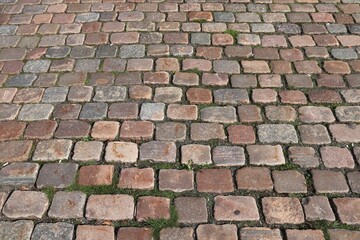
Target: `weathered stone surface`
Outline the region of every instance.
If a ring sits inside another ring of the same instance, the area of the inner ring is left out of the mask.
[[[280,145],[270,146],[272,145],[250,145],[252,146],[247,146],[247,150],[249,154],[250,158],[250,163],[256,165],[278,165],[285,164],[285,159],[283,153],[283,151]]]
[[[137,144],[129,142],[109,142],[106,148],[106,150],[105,161],[110,162],[126,162],[133,163],[137,161],[138,155],[138,148]]]
[[[253,240],[257,239],[272,240],[282,240],[282,237],[279,229],[274,229],[258,227],[245,227],[240,230],[240,236],[242,240]]]
[[[33,221],[25,220],[19,220],[14,222],[2,221],[0,223],[0,238],[3,239],[26,240],[30,239],[33,229],[34,225]]]
[[[266,124],[262,125],[258,125],[258,134],[260,142],[267,143],[297,143],[298,141],[297,135],[295,129],[292,125],[288,124]]]
[[[57,222],[59,223],[40,223],[35,226],[32,236],[32,239],[46,240],[47,239],[60,239],[69,240],[73,239],[74,233],[74,225],[67,223]]]
[[[190,136],[191,140],[196,141],[207,141],[212,139],[216,139],[225,140],[226,136],[222,124],[212,123],[194,123],[192,124],[191,125],[191,134]]]
[[[183,145],[181,148],[181,163],[184,164],[207,164],[211,163],[211,158],[210,147],[205,145],[193,144],[189,144],[191,145]]]
[[[169,191],[178,192],[189,191],[194,189],[194,173],[191,171],[184,170],[170,169],[161,169],[159,173],[159,189],[163,191],[167,190]]]
[[[72,141],[70,140],[49,140],[45,141],[39,142],[34,152],[33,159],[33,160],[38,161],[49,161],[64,160],[68,158],[69,157],[72,146]]]
[[[90,166],[85,166],[81,167],[79,171],[78,184],[81,185],[87,186],[100,185],[111,185],[112,183],[113,176],[114,172],[114,165],[92,165]]]
[[[104,226],[84,225],[79,225],[77,226],[76,235],[76,239],[79,240],[95,240],[104,238],[105,239],[113,240],[115,239],[114,228],[111,226]]]
[[[336,206],[339,217],[341,222],[350,225],[358,225],[360,222],[360,210],[359,212],[360,204],[360,199],[356,198],[337,198],[333,200]]]
[[[201,109],[200,113],[201,117],[202,120],[206,122],[225,123],[232,123],[237,121],[236,113],[235,108],[231,107],[206,107],[208,108]]]
[[[0,171],[0,185],[21,186],[33,186],[35,183],[38,174],[39,168],[39,164],[33,163],[13,163],[3,167]]]
[[[255,199],[253,197],[243,196],[215,196],[214,215],[216,220],[221,221],[258,221],[260,218],[258,210]]]
[[[188,227],[180,228],[173,227],[171,228],[165,228],[160,231],[160,240],[193,240],[193,234],[194,230],[192,228]]]
[[[267,197],[262,199],[263,213],[264,211],[266,222],[269,224],[287,224],[285,223],[294,224],[300,224],[304,222],[304,216],[302,208],[300,202],[297,198],[275,197]]]
[[[259,191],[272,191],[273,187],[273,184],[270,171],[268,168],[262,167],[246,167],[239,169],[236,173],[236,177],[237,185],[238,189],[250,190]]]
[[[279,193],[307,193],[307,187],[306,183],[305,178],[301,173],[295,170],[291,170],[279,171],[276,170],[272,172],[273,180],[274,178],[274,183],[275,191]]]
[[[48,207],[49,203],[48,199],[45,194],[41,192],[31,191],[14,191],[10,196],[4,206],[2,211],[4,215],[12,219],[17,219],[21,218],[30,219],[41,219],[45,213]]]
[[[219,146],[216,146],[212,152],[214,165],[215,164],[219,166],[233,166],[244,165],[245,163],[245,156],[244,149],[241,147],[220,146]]]
[[[77,164],[71,163],[51,163],[49,164],[44,164],[42,168],[40,169],[38,178],[36,184],[38,188],[50,187],[59,188],[64,188],[69,186],[73,183],[78,166]]]
[[[140,147],[140,155],[139,157],[141,161],[145,161],[147,160],[155,162],[175,162],[176,158],[176,147],[175,143],[171,142],[159,141],[150,141],[152,142],[143,143]]]
[[[199,240],[204,240],[208,239],[217,240],[225,239],[230,240],[237,240],[238,238],[237,229],[236,225],[230,224],[219,225],[211,224],[205,224],[197,227],[196,232],[196,234]]]
[[[78,218],[82,218],[84,214],[84,208],[86,199],[86,195],[84,193],[80,192],[64,192],[60,191],[56,193],[55,194],[52,203],[48,212],[48,216],[52,218],[69,219]]]
[[[119,180],[118,187],[122,188],[141,189],[153,189],[155,180],[154,177],[154,170],[151,168],[144,168],[140,169],[136,168],[123,168],[120,173],[120,178]]]
[[[148,219],[154,219],[158,218],[169,219],[170,217],[170,199],[162,197],[144,196],[143,197],[139,197],[137,205],[136,213],[136,217],[137,221],[141,221],[139,222],[145,221]]]
[[[7,141],[5,142],[0,142],[0,162],[4,163],[7,162],[14,162],[25,161],[29,158],[31,150],[33,143],[32,141]]]
[[[115,195],[91,195],[88,199],[86,209],[86,218],[92,220],[90,219],[107,220],[113,221],[120,220],[129,220],[133,219],[134,213],[134,201],[133,197],[128,195],[117,194]]]
[[[178,214],[178,221],[182,223],[188,223],[186,224],[197,223],[205,223],[208,221],[208,217],[206,200],[205,198],[187,197],[179,197],[174,200],[175,204],[176,210]]]
[[[303,199],[302,200],[302,204],[304,208],[306,219],[308,221],[324,220],[331,221],[335,221],[335,216],[329,202],[328,198],[324,196],[310,196]]]

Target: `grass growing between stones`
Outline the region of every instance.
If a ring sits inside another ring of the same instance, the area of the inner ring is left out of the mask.
[[[230,29],[229,29],[225,31],[224,32],[224,33],[229,34],[234,38],[234,41],[238,40],[237,39],[237,37],[239,33],[238,31]]]
[[[324,220],[320,221],[318,221],[312,222],[310,224],[312,229],[318,229],[323,231],[324,236],[325,240],[329,240],[331,239],[329,234],[328,231],[328,230],[335,229],[341,229],[348,230],[359,231],[360,229],[360,227],[358,226],[349,225],[341,223],[337,221],[333,222],[329,222]]]
[[[164,228],[174,227],[177,226],[178,215],[174,206],[170,206],[170,218],[168,219],[161,219],[163,218],[155,219],[148,219],[146,222],[147,225],[153,229],[153,235],[155,239],[159,239],[160,235],[160,231]]]
[[[56,192],[57,191],[53,188],[55,187],[46,187],[42,189],[42,192],[45,193],[48,198],[50,202],[52,201],[54,196]]]

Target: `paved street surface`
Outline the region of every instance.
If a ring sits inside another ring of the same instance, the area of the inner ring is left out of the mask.
[[[9,240],[280,240],[360,240],[360,0],[0,0],[0,240]]]

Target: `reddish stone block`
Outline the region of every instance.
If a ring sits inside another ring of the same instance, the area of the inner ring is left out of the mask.
[[[141,189],[153,189],[154,187],[154,172],[152,168],[146,168],[142,169],[134,168],[123,168],[120,173],[120,177],[118,185],[118,187],[122,188]]]
[[[207,170],[202,170],[198,171],[196,175],[197,189],[200,192],[204,192],[223,193],[230,192],[234,191],[234,188],[231,174],[231,170],[223,169],[205,169]]]
[[[25,138],[34,139],[48,139],[52,138],[53,135],[57,126],[57,125],[56,121],[48,120],[43,121],[31,122],[30,122],[27,127],[25,131],[24,136]]]
[[[229,137],[229,142],[233,144],[251,144],[255,143],[256,139],[255,132],[252,126],[240,125],[232,125],[234,126],[229,126],[227,129]]]
[[[146,121],[126,121],[122,124],[120,132],[120,136],[122,139],[143,140],[148,140],[152,139],[154,130],[154,127],[153,123]]]
[[[143,222],[149,219],[154,219],[158,218],[169,219],[170,217],[170,199],[162,197],[145,196],[143,197],[139,197],[137,205],[136,217],[137,221]]]
[[[85,166],[80,168],[79,173],[78,184],[81,185],[85,186],[106,185],[111,185],[114,172],[114,166],[112,165],[95,165],[91,166]]]

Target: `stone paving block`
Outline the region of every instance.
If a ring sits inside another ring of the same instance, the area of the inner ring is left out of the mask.
[[[314,186],[317,193],[345,193],[349,191],[349,187],[348,186],[344,175],[340,172],[328,170],[312,170],[312,175],[314,183]]]
[[[260,142],[265,143],[296,143],[298,142],[298,138],[295,129],[292,125],[288,124],[266,124],[262,125],[258,125],[258,134]]]
[[[241,239],[246,240],[259,239],[278,240],[282,240],[282,237],[279,229],[273,229],[261,227],[247,227],[240,229],[240,235]]]
[[[54,107],[50,104],[25,104],[21,109],[18,116],[18,119],[24,121],[28,121],[45,120],[49,119],[51,114],[52,114]]]
[[[48,103],[59,102],[64,102],[68,93],[68,88],[66,87],[50,87],[45,90],[43,97],[42,102]]]
[[[227,169],[203,169],[205,170],[201,170],[196,173],[196,178],[197,188],[199,192],[204,192],[221,193],[232,192],[234,189],[233,182],[231,174],[231,171]]]
[[[360,199],[347,197],[349,198],[337,198],[333,200],[335,205],[336,205],[337,211],[338,214],[341,222],[350,225],[358,225],[360,220],[359,209],[359,201]]]
[[[255,199],[253,197],[243,196],[216,196],[214,200],[215,201],[214,210],[214,216],[217,221],[258,221],[260,218],[258,210]]]
[[[141,240],[139,239],[146,240],[150,240],[154,237],[152,237],[153,234],[151,228],[135,227],[124,227],[120,228],[117,235],[118,235],[118,240],[132,239],[137,240]]]
[[[289,157],[293,163],[306,168],[311,168],[319,166],[319,158],[316,156],[315,151],[312,147],[303,147],[293,146],[288,149],[289,153]]]
[[[79,116],[81,109],[81,105],[79,104],[58,104],[55,108],[53,114],[53,118],[58,119],[77,119]],[[73,122],[76,123],[76,121]]]
[[[0,140],[15,140],[20,138],[23,134],[26,124],[22,122],[12,121],[8,122],[0,122]]]
[[[301,173],[295,170],[290,170],[280,171],[276,170],[272,172],[273,180],[274,178],[274,183],[275,191],[279,193],[307,193],[307,187],[306,183],[305,178]]]
[[[323,232],[320,230],[301,230],[290,229],[286,230],[286,235],[289,240],[297,240],[303,238],[313,239],[317,239],[321,240],[325,239],[324,236]]]
[[[78,225],[76,232],[76,239],[79,240],[94,240],[103,238],[111,240],[115,240],[114,228],[111,226],[104,226],[84,225]]]
[[[121,86],[105,86],[101,87],[97,87],[95,93],[93,100],[97,102],[107,102],[124,101],[126,97],[126,88]]]
[[[78,166],[77,164],[71,163],[52,163],[48,164],[44,164],[40,170],[39,173],[36,184],[37,188],[51,187],[58,188],[65,188],[69,186],[73,183]]]
[[[303,143],[308,144],[318,144],[316,145],[332,143],[327,129],[324,125],[314,124],[316,125],[302,125],[298,126],[298,129],[300,133],[300,138]]]
[[[353,168],[355,165],[354,160],[352,156],[350,151],[346,148],[335,147],[329,146],[324,147],[320,148],[321,158],[326,168]]]
[[[141,189],[153,189],[154,187],[154,172],[152,168],[145,168],[141,169],[133,168],[123,168],[120,173],[120,177],[118,185],[119,188]]]
[[[7,217],[13,219],[20,219],[18,218],[27,219],[41,219],[45,213],[48,208],[49,202],[47,197],[44,193],[40,192],[32,191],[21,191],[15,190],[10,196],[6,202],[3,208],[3,214]]]
[[[61,121],[56,131],[54,136],[57,138],[83,138],[87,136],[88,136],[91,127],[90,126],[87,122],[76,120],[70,120],[66,121]]]
[[[303,199],[302,200],[302,204],[304,208],[306,219],[308,221],[324,220],[331,221],[335,221],[335,216],[329,202],[328,198],[324,196],[311,196]]]
[[[245,167],[238,170],[237,170],[236,174],[237,188],[240,189],[246,190],[263,191],[272,191],[273,187],[273,182],[271,176],[270,170],[264,167]]]
[[[304,222],[304,216],[302,208],[299,199],[295,198],[279,197],[267,197],[262,199],[263,211],[265,215],[266,222],[270,224],[287,224],[285,223],[294,224],[300,224]]]
[[[26,141],[12,141],[0,142],[0,163],[25,161],[29,159],[33,143],[32,141]]]
[[[195,141],[207,141],[213,139],[218,139],[225,140],[226,136],[222,125],[221,124],[213,123],[194,123],[192,124],[191,125],[191,134],[190,138]]]
[[[49,161],[64,160],[68,158],[70,154],[72,146],[72,141],[70,140],[59,140],[51,139],[53,140],[48,140],[39,142],[37,145],[32,158],[35,161]]]
[[[79,171],[78,184],[81,185],[85,186],[104,185],[111,185],[114,173],[114,165],[91,165],[89,166],[85,166],[81,167]]]
[[[244,149],[241,147],[220,146],[218,146],[214,148],[213,147],[212,155],[214,164],[218,166],[234,166],[245,165],[245,156]]]
[[[120,138],[124,139],[125,140],[148,140],[152,139],[154,130],[154,125],[152,122],[146,121],[124,121],[121,127],[120,134]]]
[[[143,143],[140,147],[140,153],[139,158],[141,161],[162,162],[175,162],[176,158],[176,146],[174,142],[158,141],[150,141],[152,142]]]
[[[80,141],[82,142],[77,142],[74,149],[74,153],[72,159],[76,161],[99,161],[101,156],[103,146],[103,142],[93,141],[88,142]]]
[[[31,122],[28,124],[24,134],[24,137],[30,139],[50,139],[53,135],[57,126],[57,125],[56,121],[48,120],[44,120],[46,121],[39,121]]]
[[[280,145],[270,146],[272,145],[251,145],[246,148],[248,152],[250,161],[250,164],[259,165],[269,165],[269,166],[285,164],[285,159],[283,153],[283,151]]]
[[[13,163],[3,167],[0,171],[0,185],[7,186],[7,185],[14,186],[34,186],[38,174],[39,168],[40,168],[38,164],[34,163],[29,163],[25,162],[27,163]]]
[[[148,219],[157,219],[155,218],[169,219],[170,217],[170,199],[162,197],[144,196],[143,197],[139,197],[137,204],[136,213],[136,217],[137,221],[142,222],[147,220]]]
[[[38,77],[34,74],[19,74],[21,75],[17,75],[8,79],[5,84],[8,87],[28,87],[32,85],[37,78]]]
[[[236,113],[235,108],[231,107],[206,107],[208,108],[201,109],[200,112],[201,119],[206,122],[225,123],[232,123],[237,121]]]
[[[189,191],[194,189],[194,173],[191,171],[184,170],[168,169],[161,169],[159,173],[159,189],[163,191],[169,190],[168,191],[178,192]]]
[[[113,195],[91,195],[88,199],[86,209],[86,218],[90,220],[92,219],[101,220],[108,220],[112,221],[123,220],[132,220],[134,216],[134,200],[132,196],[121,194],[117,194]]]
[[[43,240],[51,238],[58,239],[70,240],[73,239],[74,233],[74,225],[68,223],[64,223],[61,222],[57,223],[40,223],[36,225],[32,234],[32,238],[30,239],[36,239]]]
[[[191,144],[189,145],[183,145],[181,148],[181,163],[184,164],[207,164],[211,163],[211,159],[210,146],[203,145],[197,144]]]
[[[196,223],[206,223],[208,220],[207,205],[206,200],[205,198],[191,197],[179,197],[174,200],[176,210],[178,214],[178,221],[181,223],[191,224]]]
[[[165,228],[160,231],[160,240],[171,240],[169,239],[178,240],[193,240],[193,237],[194,231],[192,228],[188,227],[179,228],[175,227],[171,227],[173,228]]]
[[[107,116],[107,112],[108,106],[106,103],[85,103],[80,113],[80,119],[91,120],[97,120],[105,118]]]
[[[66,219],[81,218],[83,217],[84,212],[84,208],[86,200],[86,196],[84,193],[80,192],[64,192],[60,191],[55,193],[53,200],[48,212],[48,216],[52,218]]]
[[[94,123],[91,133],[91,137],[95,139],[102,140],[113,140],[117,136],[119,131],[120,125],[118,122],[110,121],[98,121]]]
[[[164,120],[165,113],[165,104],[163,103],[143,103],[141,106],[140,115],[140,119],[143,120],[160,121]]]
[[[5,221],[1,221],[0,224],[0,238],[3,239],[30,239],[33,229],[34,225],[33,221],[27,220],[18,220],[13,222]]]
[[[167,122],[169,123],[165,123],[157,124],[156,127],[156,132],[155,137],[156,135],[156,140],[165,141],[184,141],[186,138],[186,125],[181,123]]]
[[[213,224],[202,224],[204,225],[199,225],[196,230],[196,235],[199,240],[211,239],[216,240],[226,239],[231,240],[237,240],[238,238],[238,232],[237,234],[238,229],[237,229],[236,225],[232,224],[217,225]]]

